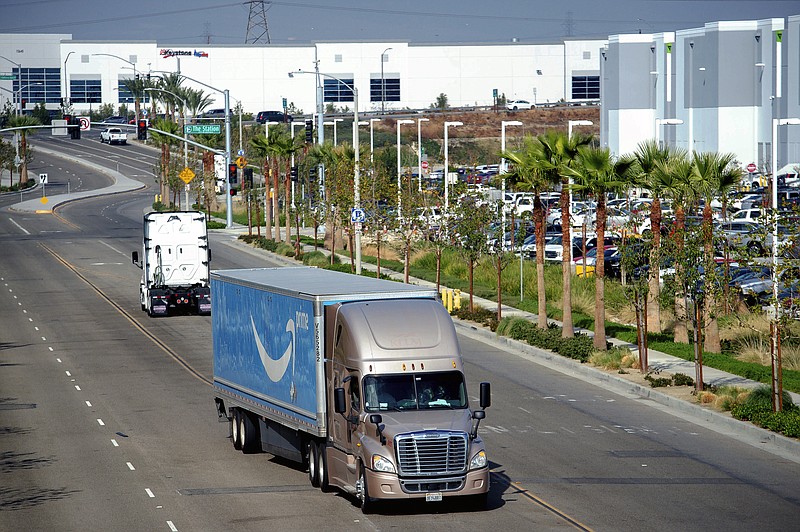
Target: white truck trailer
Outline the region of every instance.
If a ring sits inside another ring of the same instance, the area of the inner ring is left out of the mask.
[[[205,213],[193,211],[171,211],[167,212],[151,212],[144,215],[143,224],[143,240],[141,262],[138,251],[132,251],[132,261],[143,270],[140,286],[140,296],[141,308],[151,316],[166,316],[172,313],[185,313],[210,314],[211,308],[209,277],[210,253]]]

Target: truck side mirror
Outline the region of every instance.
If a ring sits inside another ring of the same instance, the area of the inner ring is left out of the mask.
[[[344,414],[346,411],[346,397],[344,388],[334,388],[334,409],[335,413],[340,414]]]
[[[378,414],[371,414],[369,417],[369,422],[376,425],[377,432],[377,436],[378,436],[382,445],[386,445],[387,440],[386,439],[382,432],[383,427],[381,426],[382,420],[382,415]]]
[[[488,408],[491,404],[491,386],[489,382],[480,382],[480,404],[481,408]]]

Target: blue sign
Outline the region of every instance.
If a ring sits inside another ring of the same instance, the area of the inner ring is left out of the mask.
[[[365,211],[361,208],[353,208],[351,211],[351,223],[362,223],[366,221],[366,215]]]
[[[237,151],[237,155],[241,157],[242,155],[243,157],[245,153],[243,149],[241,149]]]

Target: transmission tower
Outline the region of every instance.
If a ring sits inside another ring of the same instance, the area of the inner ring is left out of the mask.
[[[564,29],[564,35],[568,37],[572,37],[574,33],[574,28],[575,24],[573,18],[573,12],[568,10],[566,20],[561,24]]]
[[[265,4],[271,3],[261,0],[251,0],[244,3],[249,5],[249,10],[248,21],[245,44],[271,44],[266,14],[266,9]]]

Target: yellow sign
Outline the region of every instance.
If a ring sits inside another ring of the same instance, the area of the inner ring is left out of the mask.
[[[239,156],[235,161],[238,168],[240,168],[240,169],[245,167],[247,163],[246,159],[242,156]]]
[[[43,204],[49,203],[47,202],[49,201],[47,197],[42,197],[40,201],[41,201],[42,205]]]
[[[179,177],[188,185],[193,179],[195,176],[195,174],[190,168],[186,167],[179,173]]]

